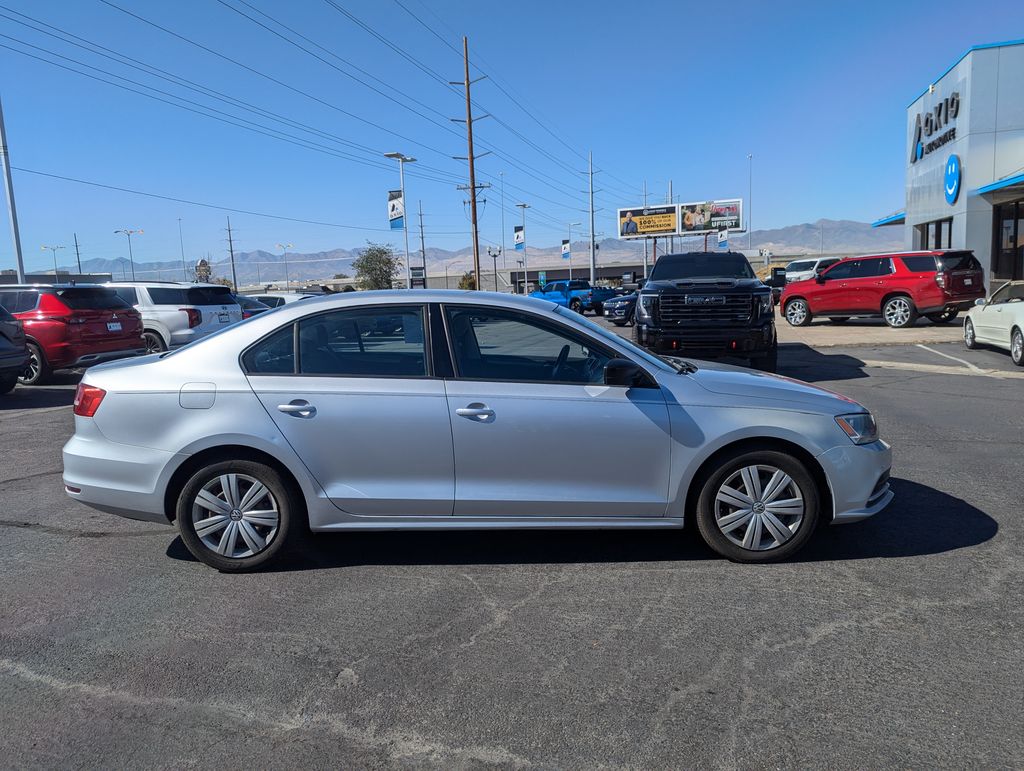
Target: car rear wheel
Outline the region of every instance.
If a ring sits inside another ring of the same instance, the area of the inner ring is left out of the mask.
[[[6,376],[0,377],[0,395],[6,394],[12,391],[18,383],[18,375],[8,375]]]
[[[144,332],[143,337],[147,354],[166,352],[167,347],[163,340],[162,336],[156,332],[148,330]]]
[[[246,460],[229,460],[216,463],[199,470],[188,480],[178,497],[176,515],[181,538],[189,550],[197,559],[222,572],[243,572],[266,567],[289,551],[299,543],[306,528],[304,509],[298,496],[276,470],[264,464]]]
[[[954,310],[944,311],[939,313],[927,314],[926,318],[928,318],[933,324],[944,324],[950,322],[958,316],[959,311],[955,309]]]
[[[570,301],[568,306],[570,310],[571,310],[582,315],[583,313],[583,309],[582,302],[577,298],[575,298]]]
[[[786,304],[785,311],[785,315],[788,323],[793,326],[805,326],[811,323],[813,317],[806,301],[802,299],[793,299]]]
[[[976,349],[979,347],[972,321],[970,318],[965,320],[964,327],[964,340],[966,348],[971,349]]]
[[[741,451],[724,458],[703,484],[697,506],[696,517],[699,533],[711,549],[732,560],[742,562],[769,562],[787,558],[804,546],[816,527],[820,506],[817,485],[803,462],[788,453],[772,450]]]
[[[29,343],[27,346],[29,354],[29,362],[22,374],[18,377],[18,381],[24,385],[37,385],[44,384],[50,379],[52,372],[40,347],[34,343]]]
[[[1011,359],[1016,366],[1024,366],[1024,333],[1018,328],[1014,328],[1011,333]]]
[[[904,328],[913,325],[918,316],[916,309],[908,296],[899,295],[889,298],[884,304],[882,310],[884,320],[891,328]]]

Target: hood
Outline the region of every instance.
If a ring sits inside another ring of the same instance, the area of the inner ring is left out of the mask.
[[[701,361],[697,363],[699,369],[685,377],[713,395],[727,397],[728,404],[736,406],[789,409],[830,415],[866,411],[858,402],[835,392],[801,381],[786,377],[716,362]],[[691,387],[688,394],[691,401],[694,395]]]
[[[657,281],[648,281],[642,290],[646,293],[653,291],[662,292],[687,292],[695,289],[703,291],[714,290],[726,291],[733,290],[744,290],[748,291],[761,290],[768,291],[768,287],[758,279],[699,278],[695,279],[680,279]]]

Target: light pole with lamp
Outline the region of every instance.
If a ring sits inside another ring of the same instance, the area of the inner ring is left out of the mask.
[[[406,208],[406,200],[404,182],[404,164],[415,162],[415,158],[406,156],[398,152],[384,153],[384,157],[392,159],[398,160],[399,164],[400,178],[400,187],[402,199],[403,213],[403,226],[405,249],[406,281],[408,290],[412,288],[411,279],[411,271],[409,259],[408,220]]]
[[[494,290],[495,292],[499,291],[496,265],[497,257],[501,256],[503,251],[502,247],[498,246],[496,250],[492,250],[492,247],[488,246],[487,251],[488,255],[492,257],[494,281]]]
[[[517,203],[516,206],[521,209],[522,213],[523,259],[520,263],[523,268],[524,278],[523,294],[527,294],[528,280],[528,267],[527,252],[526,229],[526,209],[530,208],[530,204],[524,203]]]
[[[62,245],[53,246],[47,245],[42,245],[41,248],[43,250],[51,250],[53,254],[54,270],[55,282],[58,271],[56,256],[56,251],[60,249],[64,249],[66,247]]]
[[[132,235],[142,234],[145,232],[141,229],[120,229],[115,231],[115,234],[122,234],[126,235],[128,241],[129,255],[129,259],[131,267],[131,280],[135,282],[135,275],[134,262],[132,248]]]
[[[453,264],[458,261],[458,259],[454,259],[448,261],[444,263],[445,279],[445,289],[449,288],[448,272],[449,266]]]
[[[279,243],[275,246],[282,249],[286,279],[285,292],[289,291],[290,284],[289,275],[289,269],[287,257],[287,250],[294,247],[292,243],[284,244]]]

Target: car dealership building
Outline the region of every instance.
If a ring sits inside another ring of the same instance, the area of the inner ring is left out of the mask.
[[[1024,40],[973,47],[918,96],[907,108],[906,143],[906,209],[876,221],[874,226],[903,225],[907,249],[961,248],[972,249],[985,269],[988,288],[1006,279],[1024,279],[1024,60]]]

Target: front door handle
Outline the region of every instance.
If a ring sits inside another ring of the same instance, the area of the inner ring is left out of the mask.
[[[456,409],[456,415],[480,422],[489,422],[495,418],[495,412],[482,403],[474,402],[465,407]]]
[[[287,404],[282,404],[277,406],[278,411],[293,416],[303,418],[313,418],[317,413],[316,408],[308,402],[300,399],[296,399]]]

